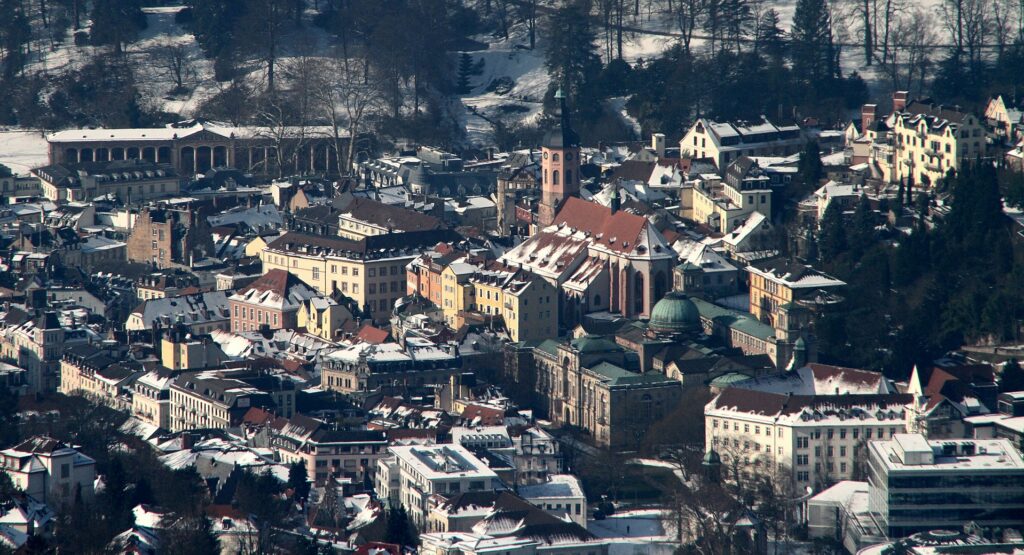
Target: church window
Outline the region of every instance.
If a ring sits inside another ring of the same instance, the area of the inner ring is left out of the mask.
[[[558,153],[554,153],[552,156],[552,160],[555,162],[557,162],[561,159],[560,158]]]
[[[552,184],[554,185],[558,185],[560,184],[559,177],[559,171],[555,169],[552,173]]]

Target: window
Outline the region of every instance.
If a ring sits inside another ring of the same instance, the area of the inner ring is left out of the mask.
[[[846,446],[844,445],[840,445],[839,448],[839,456],[841,457],[845,457],[846,455]]]
[[[558,170],[554,170],[552,173],[552,184],[555,185],[559,185],[560,183],[560,175]]]
[[[808,465],[809,461],[809,460],[807,455],[797,455],[796,460],[796,464],[799,466],[804,466]]]
[[[748,424],[744,424],[744,433],[749,433],[749,426]]]
[[[368,277],[376,277],[376,269],[374,268],[369,268],[367,273]]]
[[[320,272],[318,267],[314,267],[312,270],[312,279],[317,282],[320,278]]]
[[[846,433],[847,433],[845,428],[841,428],[840,431],[840,439],[845,439],[846,437]]]
[[[859,429],[856,429],[856,428],[852,430],[852,435],[853,439],[857,439],[859,435]]]
[[[801,449],[805,449],[808,448],[808,438],[806,437],[798,437],[797,440],[797,448]]]
[[[560,157],[558,153],[554,153],[552,156],[552,161],[557,162],[560,160]]]
[[[828,429],[827,432],[827,437],[828,439],[832,439],[834,435],[834,431],[832,429]]]

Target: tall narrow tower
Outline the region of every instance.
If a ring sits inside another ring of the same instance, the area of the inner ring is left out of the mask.
[[[580,137],[572,128],[565,95],[560,87],[555,96],[558,106],[559,123],[545,134],[542,146],[542,195],[538,217],[538,228],[546,227],[552,224],[561,205],[566,197],[578,194],[580,187]]]

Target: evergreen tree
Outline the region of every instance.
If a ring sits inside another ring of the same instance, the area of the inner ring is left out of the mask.
[[[999,390],[1002,392],[1024,391],[1024,370],[1015,358],[1010,358],[1004,365],[999,376]]]
[[[815,189],[824,175],[824,170],[821,158],[820,149],[817,141],[809,141],[805,146],[804,150],[801,155],[798,165],[798,172],[805,184]]]
[[[158,555],[218,555],[221,551],[220,543],[214,532],[209,518],[202,514],[198,514],[179,518],[159,532],[159,544]]]
[[[838,74],[837,57],[832,35],[830,9],[826,0],[798,0],[795,10],[791,35],[790,51],[795,78],[819,93],[829,91],[833,81]]]
[[[853,215],[850,227],[849,242],[849,246],[852,251],[857,254],[862,253],[869,248],[874,241],[875,228],[875,217],[867,195],[862,195]]]
[[[295,462],[289,467],[288,486],[294,491],[294,495],[297,500],[304,501],[308,496],[310,489],[306,466],[300,462]]]
[[[903,180],[900,180],[898,187],[897,195],[896,200],[896,210],[897,214],[901,214],[905,201],[905,188]]]
[[[784,30],[781,28],[780,17],[777,11],[773,8],[769,8],[762,13],[761,17],[757,22],[755,44],[755,48],[757,53],[765,55],[768,59],[773,61],[777,60],[781,61],[785,55],[786,47],[785,41],[786,39]]]
[[[822,259],[827,262],[831,262],[846,251],[848,247],[845,224],[843,218],[843,214],[838,202],[831,202],[826,209],[822,218],[819,235],[818,248]]]
[[[139,31],[146,28],[147,23],[145,14],[141,11],[141,0],[94,0],[92,12],[92,26],[89,38],[96,44],[114,45],[115,53],[121,53],[125,44],[135,40]]]
[[[392,507],[387,511],[386,518],[386,541],[404,547],[417,545],[418,541],[418,536],[415,528],[412,523],[404,506]]]
[[[457,80],[456,89],[459,94],[467,94],[470,90],[469,80],[474,68],[473,66],[472,57],[467,53],[463,52],[459,57],[459,63],[457,71]]]
[[[23,69],[26,62],[26,48],[31,38],[31,27],[21,2],[17,0],[0,0],[0,77],[10,79]]]
[[[545,56],[545,65],[555,85],[564,87],[565,92],[577,107],[588,106],[586,100],[588,96],[585,87],[586,83],[600,72],[601,64],[595,48],[595,34],[591,27],[591,20],[588,8],[589,4],[584,0],[572,0],[553,12],[548,23],[547,34],[548,44]]]

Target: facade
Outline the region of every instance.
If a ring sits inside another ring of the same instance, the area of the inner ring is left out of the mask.
[[[571,127],[570,116],[565,94],[559,89],[555,96],[559,106],[559,125],[546,133],[542,144],[541,179],[541,200],[538,209],[537,224],[538,228],[544,228],[553,224],[564,201],[569,197],[578,195],[580,187],[580,137]]]
[[[303,304],[317,296],[317,292],[288,271],[281,269],[273,269],[229,297],[228,303],[231,314],[231,332],[254,331],[264,328],[271,329],[295,329],[298,325],[298,313]]]
[[[418,386],[449,383],[452,377],[460,373],[462,368],[462,359],[455,345],[438,346],[424,339],[409,336],[404,347],[396,343],[360,343],[343,347],[327,354],[323,358],[321,385],[327,389],[351,394],[355,393],[366,394],[386,385],[399,385]]]
[[[209,231],[204,220],[190,210],[175,210],[167,208],[143,207],[136,218],[127,242],[127,256],[129,261],[134,262],[150,263],[157,268],[170,268],[176,265],[188,265],[198,248],[202,245],[203,237]]]
[[[700,118],[691,127],[680,141],[680,153],[687,153],[694,158],[712,158],[720,170],[726,167],[741,156],[786,156],[800,152],[804,145],[805,139],[799,126],[778,126],[765,119],[758,123],[723,123]]]
[[[300,415],[294,415],[281,429],[274,432],[270,444],[279,452],[282,462],[287,464],[300,463],[306,467],[307,475],[318,484],[323,484],[332,478],[348,478],[358,483],[364,483],[375,475],[377,461],[387,453],[387,441],[384,432],[368,430],[332,430],[322,422]]]
[[[71,327],[63,325],[58,318],[56,312],[46,312],[35,318],[27,318],[19,323],[0,330],[0,358],[25,370],[24,375],[29,393],[56,391],[59,385],[62,358],[66,349],[76,346],[98,341],[99,337],[87,327]]]
[[[35,436],[11,448],[0,451],[0,469],[10,477],[15,487],[41,502],[57,506],[64,502],[71,503],[79,494],[84,502],[90,502],[93,498],[96,473],[94,460],[63,443],[45,436]]]
[[[1001,95],[989,101],[984,114],[986,122],[995,133],[996,139],[1003,144],[1015,144],[1024,132],[1024,110],[1007,105]]]
[[[139,159],[117,161],[55,164],[34,169],[31,173],[39,179],[44,197],[55,202],[88,202],[103,196],[115,197],[126,203],[141,202],[157,198],[174,196],[180,193],[182,180],[170,164],[161,164]]]
[[[171,429],[170,385],[173,381],[172,373],[163,371],[155,370],[139,376],[132,385],[131,404],[131,414],[142,421],[165,430]]]
[[[681,397],[681,384],[655,372],[640,373],[626,369],[629,365],[627,351],[609,339],[596,336],[586,336],[574,340],[561,342],[549,339],[542,342],[533,350],[535,374],[535,390],[539,399],[541,412],[556,425],[578,427],[590,433],[598,445],[615,448],[637,444],[649,426],[664,417],[674,409]]]
[[[817,303],[819,298],[828,298],[821,292],[828,292],[847,284],[816,270],[809,266],[791,262],[780,262],[749,265],[746,269],[749,274],[750,290],[750,312],[755,318],[774,326],[784,324],[778,320],[784,315],[781,310],[792,304]]]
[[[951,170],[957,172],[965,165],[986,154],[987,148],[986,130],[978,117],[954,107],[946,107],[930,103],[915,101],[907,105],[905,109],[894,113],[891,135],[895,146],[895,176],[899,179],[912,179],[915,184],[925,187],[935,187]]]
[[[1000,439],[982,440],[929,441],[919,434],[898,434],[887,441],[877,441],[869,443],[869,508],[880,520],[884,531],[891,537],[902,537],[918,532],[941,529],[956,530],[969,523],[986,528],[1018,528],[1024,524],[1024,459],[1009,441]]]
[[[459,288],[454,274],[444,273],[444,292],[448,292],[449,280],[455,297],[450,303],[462,310],[483,314],[501,316],[510,339],[514,342],[538,340],[556,336],[558,331],[558,290],[547,281],[526,271],[498,270],[488,270],[474,273],[468,279],[469,288]],[[444,298],[445,310],[447,314],[450,299]],[[468,289],[468,297],[462,293]],[[454,325],[455,330],[461,326]]]
[[[407,286],[405,268],[425,247],[435,245],[440,241],[455,241],[458,236],[450,230],[433,230],[422,232],[396,233],[367,237],[357,241],[289,232],[271,242],[260,254],[264,273],[277,269],[291,273],[323,295],[332,295],[336,290],[352,299],[361,307],[373,314],[374,319],[383,321],[387,319],[396,300],[405,295]]]
[[[83,396],[98,404],[102,404],[117,410],[128,411],[131,407],[131,383],[142,374],[141,366],[136,363],[116,360],[100,349],[87,345],[82,345],[64,352],[61,362],[61,377],[58,391],[66,395],[78,395]]]
[[[181,175],[189,176],[222,167],[232,167],[248,172],[270,175],[309,172],[336,174],[343,165],[338,165],[334,130],[328,126],[284,127],[239,127],[196,119],[171,124],[161,128],[110,129],[82,129],[59,131],[47,136],[50,164],[141,160],[170,165]],[[347,144],[348,138],[342,135],[340,141]]]
[[[425,529],[433,497],[447,498],[463,492],[490,491],[502,488],[498,476],[482,461],[462,446],[456,445],[425,445],[421,446],[391,446],[389,451],[393,459],[389,461],[387,473],[394,472],[398,481],[397,491],[389,491],[390,476],[382,477],[378,473],[377,492],[379,499],[387,499],[392,506],[403,506],[408,512],[411,521],[421,530]]]
[[[271,395],[240,379],[220,377],[216,372],[186,372],[178,376],[170,385],[170,431],[175,432],[197,429],[224,429],[239,425],[246,412],[252,407],[260,407],[274,409],[277,405]],[[294,400],[294,388],[290,394]]]

